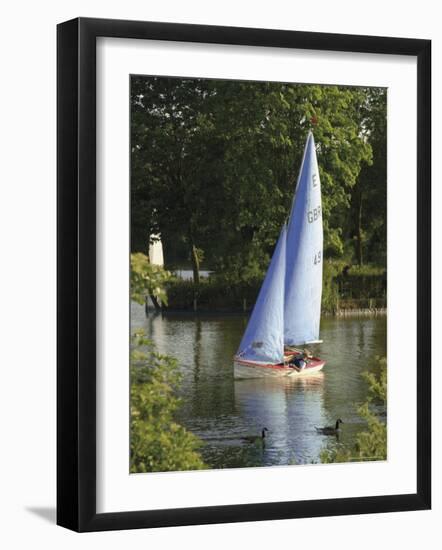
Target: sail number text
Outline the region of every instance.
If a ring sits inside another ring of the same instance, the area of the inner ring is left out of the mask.
[[[319,219],[321,215],[321,207],[320,205],[315,208],[307,212],[307,218],[309,223],[312,223]]]
[[[320,264],[322,259],[322,251],[319,251],[319,252],[315,254],[314,259],[314,265]]]

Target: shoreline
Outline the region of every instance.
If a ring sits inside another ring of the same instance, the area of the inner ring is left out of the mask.
[[[243,316],[248,317],[251,313],[251,309],[244,310],[232,309],[179,309],[170,309],[166,308],[156,309],[151,306],[145,308],[146,315],[155,314],[167,315],[188,316]],[[387,310],[386,306],[381,308],[350,308],[340,309],[334,312],[324,311],[326,312],[321,312],[321,316],[328,317],[356,317],[361,316],[368,317],[387,316]]]

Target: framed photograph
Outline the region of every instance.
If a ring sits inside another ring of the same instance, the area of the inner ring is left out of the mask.
[[[431,365],[430,258],[431,44],[429,40],[81,18],[58,25],[58,243],[57,524],[79,532],[429,509],[431,505]]]

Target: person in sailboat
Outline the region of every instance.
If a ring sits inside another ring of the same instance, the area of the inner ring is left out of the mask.
[[[297,354],[290,360],[289,365],[291,367],[298,371],[298,372],[304,369],[307,365],[307,357],[305,353],[306,352],[301,352]]]
[[[302,370],[308,366],[309,361],[313,359],[313,356],[311,352],[306,347],[302,352],[298,352],[292,359],[289,364],[298,371]]]

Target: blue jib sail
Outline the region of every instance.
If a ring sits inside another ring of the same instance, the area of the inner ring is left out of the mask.
[[[307,140],[287,230],[285,294],[284,307],[284,345],[300,345],[318,340],[319,336],[322,288],[323,254],[323,238],[321,192],[319,173],[313,135],[310,131]]]
[[[284,324],[283,311],[286,252],[286,226],[284,225],[278,241],[268,270],[241,342],[237,355],[243,359],[264,362],[279,363],[283,361],[284,342],[283,338]]]

